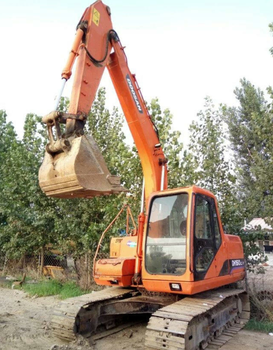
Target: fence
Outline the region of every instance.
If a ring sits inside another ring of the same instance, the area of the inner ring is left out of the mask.
[[[80,257],[71,255],[67,256],[61,255],[60,252],[49,250],[41,250],[37,256],[24,256],[17,260],[11,259],[4,255],[0,255],[0,275],[6,275],[10,274],[16,276],[21,275],[26,271],[27,277],[36,278],[40,275],[46,275],[46,269],[48,266],[53,267],[57,267],[61,273],[55,274],[54,277],[67,281],[74,281],[78,283],[81,288],[86,289],[95,288],[93,277],[93,266],[94,252],[89,251],[81,255]],[[110,254],[104,253],[100,253],[97,258],[108,258]],[[50,273],[46,276],[50,278]]]

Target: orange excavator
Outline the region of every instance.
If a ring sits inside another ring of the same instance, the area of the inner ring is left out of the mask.
[[[244,281],[246,272],[242,244],[239,237],[224,234],[215,196],[207,190],[195,186],[172,189],[167,189],[167,160],[162,149],[157,130],[149,114],[135,77],[129,70],[126,56],[118,35],[112,28],[110,9],[99,0],[86,9],[78,25],[74,42],[66,65],[62,73],[63,85],[70,77],[73,64],[77,57],[77,64],[68,113],[57,112],[58,100],[55,110],[42,119],[48,126],[49,141],[39,175],[40,186],[46,195],[60,198],[91,197],[118,193],[124,190],[119,177],[111,175],[92,136],[84,134],[84,125],[106,66],[107,67],[140,157],[144,180],[142,203],[137,228],[131,235],[111,238],[110,258],[96,260],[94,264],[94,278],[97,284],[111,287],[94,293],[63,301],[55,311],[52,320],[53,331],[60,338],[72,340],[77,333],[88,337],[144,314],[149,316],[145,339],[145,349],[217,349],[241,329],[249,318],[249,301],[244,287],[238,287],[239,281]],[[65,125],[64,132],[61,124]]]

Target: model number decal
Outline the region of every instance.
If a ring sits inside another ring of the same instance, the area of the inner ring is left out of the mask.
[[[127,83],[131,92],[133,98],[137,107],[138,111],[141,113],[143,113],[143,111],[141,107],[141,105],[139,101],[133,85],[131,80],[128,74],[126,76]]]
[[[234,260],[231,260],[231,266],[234,267],[240,267],[245,265],[244,260],[245,259],[238,259]]]

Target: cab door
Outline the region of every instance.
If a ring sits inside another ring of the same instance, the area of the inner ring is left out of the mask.
[[[194,253],[194,281],[202,280],[205,278],[208,271],[209,270],[213,269],[214,264],[213,264],[215,256],[221,244],[221,236],[219,228],[219,223],[215,206],[214,198],[200,194],[195,194],[194,219],[194,235],[193,239]],[[215,277],[216,272],[212,273]]]

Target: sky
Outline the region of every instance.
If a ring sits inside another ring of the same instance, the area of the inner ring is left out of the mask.
[[[264,91],[269,85],[273,85],[273,58],[268,51],[273,45],[273,36],[269,31],[268,24],[273,21],[273,0],[267,0],[137,0],[106,0],[103,2],[111,8],[113,27],[117,32],[125,49],[130,69],[136,76],[145,100],[150,102],[152,98],[158,98],[162,109],[169,108],[173,116],[173,129],[181,131],[184,144],[188,141],[188,126],[203,107],[205,97],[209,95],[216,105],[222,103],[232,106],[237,105],[233,90],[240,85],[240,79],[245,78]],[[24,120],[27,113],[34,113],[42,116],[50,112],[55,104],[54,99],[59,91],[61,83],[61,72],[65,63],[74,38],[75,28],[83,12],[91,3],[85,0],[8,0],[0,0],[0,109],[6,110],[9,119],[13,124],[19,136],[22,136]],[[107,72],[106,70],[100,85],[106,87],[107,97],[107,107],[111,110],[114,105],[121,109]],[[72,77],[66,87],[63,95],[69,97],[72,83]]]

